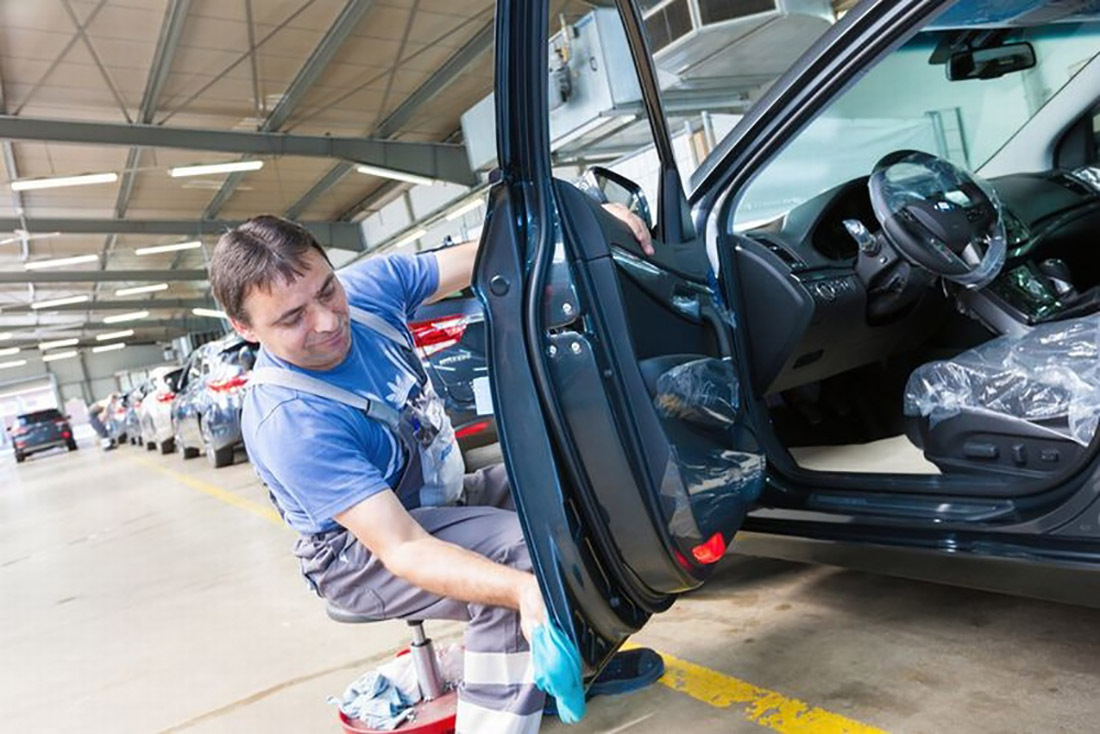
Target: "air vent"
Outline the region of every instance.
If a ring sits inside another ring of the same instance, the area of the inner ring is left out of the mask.
[[[656,52],[690,32],[692,28],[690,11],[687,0],[676,0],[654,12],[645,19],[646,32],[651,45],[651,51]]]
[[[775,0],[698,0],[700,19],[704,25],[742,18],[760,13],[773,11],[777,9]]]
[[[768,238],[755,234],[755,238],[769,250],[785,263],[793,271],[801,270],[805,268],[805,262],[792,253],[784,246]]]

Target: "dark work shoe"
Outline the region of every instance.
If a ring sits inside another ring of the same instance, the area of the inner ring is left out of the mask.
[[[637,648],[615,654],[588,688],[585,696],[587,700],[599,695],[615,695],[633,692],[650,685],[664,674],[664,662],[660,655],[650,648]],[[543,714],[557,716],[556,701],[553,696],[547,696]]]

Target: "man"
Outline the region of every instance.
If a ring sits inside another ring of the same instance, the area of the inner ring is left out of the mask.
[[[252,461],[288,525],[301,534],[294,550],[313,589],[336,607],[372,617],[468,620],[463,686],[458,695],[458,734],[537,733],[545,696],[532,683],[528,644],[533,629],[548,619],[510,495],[504,467],[497,465],[466,476],[450,425],[413,350],[407,322],[419,305],[469,286],[478,245],[470,242],[428,254],[369,258],[336,275],[322,248],[302,226],[270,215],[253,218],[220,238],[210,265],[212,290],[240,335],[262,346],[243,407],[242,430]],[[655,654],[646,650],[608,666],[612,690],[629,690],[660,675]],[[647,251],[651,251],[646,227],[622,207],[610,210],[633,227]]]

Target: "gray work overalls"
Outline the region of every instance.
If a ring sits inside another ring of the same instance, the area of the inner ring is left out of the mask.
[[[538,731],[546,694],[534,686],[529,650],[520,628],[518,612],[505,608],[465,602],[432,594],[390,573],[382,563],[345,528],[339,528],[323,533],[301,536],[294,547],[304,575],[313,589],[338,608],[375,618],[449,619],[469,622],[465,635],[464,683],[460,686],[456,734],[533,734]],[[278,368],[254,369],[249,386],[279,385],[351,405],[392,430],[406,450],[406,466],[395,490],[399,498],[419,489],[422,505],[409,513],[430,535],[522,571],[531,571],[530,558],[514,508],[503,464],[465,475],[449,419],[428,427],[415,425],[421,415],[439,419],[430,404],[443,407],[406,335],[376,315],[353,307],[351,318],[396,343],[418,376],[425,403],[419,411],[399,411],[303,374]],[[446,456],[440,457],[448,435],[454,450]]]

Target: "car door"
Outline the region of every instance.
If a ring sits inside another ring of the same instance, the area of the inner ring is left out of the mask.
[[[659,159],[654,256],[646,256],[626,226],[581,189],[552,175],[547,126],[547,1],[504,0],[498,4],[497,71],[497,118],[500,167],[474,281],[485,306],[494,403],[515,499],[551,616],[574,637],[590,674],[600,667],[625,639],[682,593],[703,584],[761,491],[764,463],[751,423],[742,409],[743,362],[735,353],[730,328],[735,319],[718,294],[700,230],[692,220],[668,134],[638,10],[628,2],[617,2]]]

